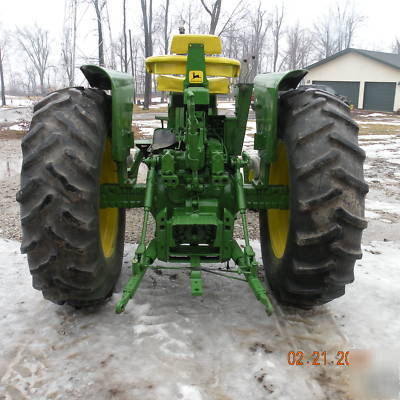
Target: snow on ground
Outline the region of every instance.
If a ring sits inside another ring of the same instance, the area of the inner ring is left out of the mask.
[[[204,297],[191,297],[187,273],[166,272],[161,275],[148,271],[134,301],[129,304],[125,313],[119,316],[114,314],[114,307],[130,275],[129,266],[135,247],[127,244],[121,277],[111,301],[97,310],[78,310],[49,303],[32,287],[26,259],[19,251],[19,243],[0,238],[0,380],[0,400],[84,399],[88,400],[127,399],[239,400],[246,399],[367,400],[366,394],[353,394],[353,381],[349,375],[354,369],[335,366],[288,366],[287,352],[303,350],[310,360],[313,351],[327,351],[329,361],[335,360],[336,352],[357,349],[375,349],[375,354],[393,352],[398,346],[400,302],[400,273],[398,261],[400,257],[400,174],[398,166],[400,157],[400,126],[399,132],[391,135],[360,135],[360,143],[367,154],[365,175],[370,187],[366,203],[366,216],[369,220],[369,227],[364,234],[363,259],[358,261],[355,268],[355,282],[347,287],[345,296],[312,311],[302,311],[277,306],[273,316],[268,318],[246,284],[204,273]],[[20,169],[21,158],[6,152],[0,163],[0,176],[10,176]],[[250,120],[247,126],[244,149],[251,152],[256,129],[255,121]],[[145,135],[151,135],[154,128],[162,126],[160,121],[151,119],[144,121],[135,121]],[[260,262],[259,242],[253,242]],[[381,379],[373,375],[368,383]],[[396,373],[398,365],[388,371]]]
[[[17,124],[9,126],[8,129],[10,130],[21,131],[25,131],[26,129],[25,124],[23,123],[19,124]]]
[[[19,107],[17,108],[0,108],[0,123],[12,123],[14,124],[18,122],[18,123],[24,121],[30,121],[32,117],[32,107]]]
[[[28,122],[32,117],[32,110],[34,102],[38,100],[25,97],[11,96],[6,96],[7,107],[0,107],[0,131],[5,128],[14,130],[15,131],[22,131],[27,130]],[[12,127],[8,126],[12,124]]]
[[[379,113],[371,113],[369,114],[361,115],[361,117],[370,118],[383,117],[387,117],[387,114]]]
[[[387,162],[393,162],[399,165],[400,161],[400,153],[399,149],[400,145],[400,136],[394,135],[381,135],[386,137],[382,140],[378,134],[375,138],[369,138],[371,136],[361,135],[359,140],[361,145],[367,153],[367,157],[371,159],[381,159]]]
[[[273,317],[268,317],[245,283],[205,274],[204,297],[191,297],[188,276],[183,272],[169,272],[159,275],[151,271],[147,273],[134,301],[129,304],[125,313],[119,316],[114,313],[114,306],[129,275],[128,268],[135,246],[127,246],[118,292],[106,305],[96,310],[77,310],[47,302],[32,288],[25,255],[19,254],[19,243],[0,239],[0,338],[2,357],[0,361],[0,399],[75,399],[184,399],[189,400],[246,399],[366,399],[351,395],[347,368],[334,365],[324,366],[289,366],[287,360],[288,351],[303,350],[310,361],[313,351],[327,351],[328,361],[336,361],[336,352],[357,349],[373,349],[380,345],[381,352],[398,346],[400,304],[398,294],[400,275],[396,262],[400,256],[400,244],[392,242],[373,242],[364,247],[364,258],[357,263],[355,283],[348,286],[346,296],[312,311],[301,311],[278,306]],[[259,259],[260,252],[258,244],[253,242]]]
[[[138,127],[143,135],[151,137],[153,134],[155,128],[160,128],[161,126],[161,121],[159,120],[151,119],[149,120],[134,120],[133,123],[134,124]]]
[[[357,123],[361,125],[366,125],[370,124],[377,125],[400,125],[400,121],[378,121],[380,120],[367,121],[357,120]]]
[[[32,98],[21,96],[12,96],[6,95],[6,107],[26,107],[33,106],[33,103],[37,101],[37,98]]]
[[[218,109],[223,110],[235,110],[235,103],[233,102],[218,102]]]
[[[392,213],[400,216],[400,203],[399,201],[387,202],[372,200],[371,200],[367,198],[366,201],[366,208],[369,210],[373,210],[377,211],[378,210],[380,211]]]

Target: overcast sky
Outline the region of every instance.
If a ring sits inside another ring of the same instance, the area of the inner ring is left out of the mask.
[[[372,49],[379,48],[388,50],[390,44],[396,36],[400,36],[400,0],[354,0],[355,8],[364,15],[366,19],[356,38],[355,45]],[[55,38],[60,36],[64,15],[64,0],[0,0],[0,22],[7,28],[11,29],[17,26],[29,25],[36,22],[50,30]],[[327,12],[328,7],[335,4],[337,0],[282,0],[268,1],[264,0],[266,9],[273,8],[273,4],[285,4],[287,22],[299,20],[304,26],[311,26],[317,17]],[[118,20],[121,16],[122,0],[109,0],[109,8],[114,28],[117,32]],[[140,0],[127,0],[132,21],[131,25],[136,24],[140,21]],[[94,22],[94,13],[91,6],[81,18],[79,29],[87,33],[89,25]],[[223,0],[223,7],[230,7],[237,2],[230,0]],[[172,5],[177,4],[182,5],[182,0],[171,0]],[[88,6],[82,4],[81,11],[83,14]],[[257,4],[258,0],[250,0],[249,4]],[[344,3],[344,0],[339,0],[338,3]]]
[[[400,36],[400,0],[354,0],[355,9],[365,17],[365,19],[358,31],[352,46],[373,50],[390,51],[395,38]],[[29,26],[36,23],[50,31],[52,40],[58,47],[61,39],[64,16],[64,0],[0,0],[0,25],[5,29],[13,30],[17,27]],[[265,8],[272,11],[275,4],[285,4],[285,24],[292,24],[299,20],[302,26],[311,28],[318,18],[328,13],[329,8],[337,3],[344,4],[347,0],[262,0]],[[81,56],[96,56],[96,28],[93,7],[89,4],[82,4],[79,9],[78,24],[79,52]],[[121,33],[122,20],[122,0],[108,0],[110,16],[114,39]],[[137,32],[140,28],[141,15],[140,0],[127,0],[128,8],[128,27]],[[178,8],[188,0],[171,0],[171,13],[176,13]],[[223,11],[229,9],[235,5],[237,1],[229,0],[222,0]],[[258,0],[247,0],[254,7],[258,4]],[[155,13],[162,0],[155,0]],[[53,62],[57,62],[57,57],[53,54]],[[199,5],[201,0],[195,0]],[[213,0],[207,0],[208,4]]]

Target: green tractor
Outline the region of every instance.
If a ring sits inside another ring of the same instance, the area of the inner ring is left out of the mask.
[[[91,65],[80,68],[92,88],[73,87],[53,92],[36,104],[29,132],[22,141],[23,158],[20,189],[16,198],[20,202],[23,237],[21,251],[27,255],[34,288],[42,291],[44,297],[55,303],[82,307],[100,304],[111,296],[121,271],[125,229],[125,209],[143,207],[144,215],[140,238],[132,264],[132,274],[116,307],[118,313],[123,311],[149,268],[161,268],[157,260],[171,263],[169,267],[188,271],[192,295],[202,295],[202,273],[211,272],[245,281],[269,314],[272,310],[269,289],[282,304],[306,308],[328,302],[344,294],[346,285],[354,280],[354,262],[361,257],[360,247],[362,232],[367,224],[364,218],[364,200],[368,187],[363,178],[364,151],[358,146],[358,126],[350,116],[348,106],[337,97],[319,89],[296,88],[308,71],[302,70],[257,75],[253,83],[239,83],[234,86],[235,115],[220,115],[217,108],[217,95],[230,93],[230,78],[238,78],[241,64],[236,60],[221,57],[221,40],[214,35],[183,35],[173,37],[170,55],[150,57],[146,61],[147,72],[157,74],[158,90],[169,92],[168,117],[162,116],[151,140],[135,140],[132,133],[133,81],[131,76]],[[266,285],[260,280],[258,263],[249,239],[246,213],[247,209],[259,212],[260,238]],[[250,105],[255,112],[257,128],[254,137],[254,154],[245,154],[243,148]],[[232,235],[236,218],[242,224],[244,245],[239,245]],[[236,266],[223,272],[203,266],[208,263],[231,262]],[[155,237],[146,242],[150,213],[155,221]],[[140,164],[147,165],[146,184],[137,183]]]

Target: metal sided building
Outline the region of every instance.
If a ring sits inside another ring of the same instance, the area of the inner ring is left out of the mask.
[[[328,85],[338,93],[347,97],[356,108],[369,110],[390,111],[398,111],[400,108],[400,54],[396,54],[365,50],[359,49],[349,48],[313,64],[307,67],[309,73],[305,78],[306,84],[317,84]]]

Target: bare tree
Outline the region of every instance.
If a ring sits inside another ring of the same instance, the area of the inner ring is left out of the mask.
[[[109,65],[111,69],[116,69],[115,54],[114,52],[113,39],[109,14],[108,8],[108,4],[106,1],[105,6],[105,17],[104,19],[108,29],[109,43],[111,44],[110,49],[110,60],[108,64]]]
[[[398,38],[395,39],[395,40],[392,48],[394,53],[400,55],[400,39]]]
[[[62,60],[63,68],[65,72],[69,86],[73,86],[74,84],[75,53],[76,49],[76,30],[77,26],[76,22],[77,14],[77,0],[71,0],[66,3],[64,18],[63,35],[61,46],[61,56]]]
[[[336,51],[341,51],[347,48],[351,47],[352,42],[357,28],[364,19],[364,17],[356,12],[354,5],[347,1],[344,6],[340,6],[337,2],[335,13],[332,13],[334,18],[336,37]]]
[[[141,0],[141,4],[143,20],[143,29],[145,42],[144,45],[144,54],[145,58],[150,57],[153,53],[153,43],[152,39],[153,27],[153,13],[152,0]],[[145,77],[144,100],[144,109],[148,109],[151,101],[151,76],[146,70]]]
[[[169,12],[170,0],[165,0],[165,4],[162,8],[163,16],[163,30],[162,28],[163,36],[163,50],[164,54],[168,54],[169,52],[169,38],[171,34],[171,25],[169,22]],[[164,92],[162,92],[161,95],[161,102],[164,102]]]
[[[201,0],[201,2],[204,8],[209,15],[210,17],[210,23],[209,34],[215,34],[216,28],[217,27],[221,11],[221,8],[222,0],[215,0],[212,6],[208,6],[205,2],[205,0]]]
[[[243,49],[242,63],[244,67],[243,69],[243,73],[240,80],[244,82],[248,81],[252,82],[255,78],[256,74],[260,72],[260,67],[263,49],[265,42],[267,32],[271,26],[271,21],[266,12],[262,7],[262,3],[260,1],[256,10],[249,14],[248,18],[251,29],[250,32],[242,32],[239,40],[242,43]]]
[[[134,79],[135,91],[134,89],[133,101],[135,105],[136,103],[136,94],[137,90],[136,86],[137,66],[137,62],[138,48],[137,43],[133,43],[131,31],[129,28],[129,42],[130,54],[131,72]]]
[[[243,31],[239,25],[235,25],[233,24],[226,29],[223,34],[222,38],[224,45],[224,53],[227,57],[231,58],[235,58],[237,59],[241,57],[242,45],[241,41],[239,39]]]
[[[0,79],[1,99],[1,105],[4,106],[6,105],[6,91],[4,81],[4,71],[3,67],[4,53],[2,45],[0,43]]]
[[[36,94],[37,92],[37,88],[36,73],[35,69],[31,64],[27,63],[25,67],[25,75],[27,78],[27,82],[24,86],[25,90],[24,88],[25,93],[32,94]]]
[[[355,10],[353,2],[352,4],[349,0],[343,5],[336,4],[336,9],[330,9],[328,13],[317,21],[314,25],[314,42],[319,58],[325,58],[330,56],[336,52],[341,51],[347,48],[351,47],[356,31],[364,19],[364,17]]]
[[[6,106],[5,90],[4,73],[3,63],[5,54],[4,56],[5,45],[4,40],[1,40],[2,38],[0,40],[0,80],[1,98],[2,106]]]
[[[66,74],[69,86],[74,86],[75,74],[76,42],[77,26],[77,0],[69,0],[66,4],[64,18],[63,37],[61,45],[61,54],[63,66]]]
[[[70,42],[70,36],[71,36],[69,28],[65,28],[63,34],[63,40],[61,46],[61,53],[63,68],[64,68],[68,83],[69,86],[73,86],[74,79],[73,77],[73,73],[74,67],[72,59],[73,59],[72,54],[71,47],[69,46]]]
[[[164,15],[164,27],[163,31],[164,35],[163,40],[164,38],[164,54],[168,54],[169,48],[169,37],[171,33],[171,29],[169,23],[169,8],[170,0],[165,0]]]
[[[285,64],[288,69],[296,69],[305,67],[309,64],[312,52],[313,47],[311,34],[306,30],[301,28],[298,21],[296,24],[288,29],[287,36],[287,48],[285,54]]]
[[[97,22],[98,40],[98,58],[100,67],[105,65],[104,56],[104,51],[103,28],[103,21],[102,12],[106,4],[107,0],[91,0],[95,10]]]
[[[128,70],[128,63],[127,44],[126,25],[126,0],[123,0],[123,35],[124,55],[124,72],[127,72]]]
[[[225,34],[223,33],[233,26],[237,25],[240,21],[244,19],[245,16],[248,12],[248,5],[247,3],[242,1],[243,0],[239,0],[236,5],[233,9],[231,13],[227,16],[225,22],[222,27],[219,31],[218,36]]]
[[[39,78],[40,86],[40,92],[44,94],[45,76],[48,66],[48,61],[50,50],[50,45],[48,36],[48,32],[35,24],[33,28],[25,28],[17,29],[16,36],[18,42],[30,61]]]
[[[114,67],[114,68],[119,70],[120,71],[125,72],[125,66],[128,62],[125,57],[124,44],[124,38],[122,33],[117,40],[112,43],[113,51],[119,63],[119,65]]]
[[[188,34],[192,33],[194,29],[194,25],[193,20],[195,18],[196,12],[195,7],[195,3],[191,2],[188,2],[188,5],[182,9],[180,14],[178,18],[178,26],[185,26],[186,30]]]
[[[277,69],[277,63],[279,55],[279,45],[281,37],[282,31],[282,26],[284,15],[284,8],[283,6],[279,9],[277,5],[275,8],[272,26],[273,48],[273,71],[275,72]]]
[[[332,20],[330,16],[326,15],[318,20],[314,25],[314,45],[317,52],[319,58],[326,58],[330,56],[336,52],[336,43],[333,26],[332,25]]]

